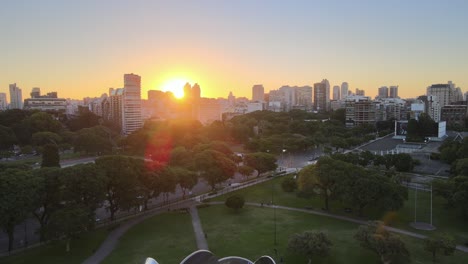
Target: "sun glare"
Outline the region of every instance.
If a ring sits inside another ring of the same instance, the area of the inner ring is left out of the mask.
[[[184,97],[184,93],[183,88],[184,86],[188,81],[181,79],[173,79],[168,81],[163,84],[162,89],[164,91],[169,91],[173,93],[175,97],[179,99]]]

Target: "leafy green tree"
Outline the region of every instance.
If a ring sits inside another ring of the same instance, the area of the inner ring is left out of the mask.
[[[305,232],[293,235],[289,240],[288,245],[288,249],[298,254],[304,255],[308,259],[308,263],[311,264],[312,262],[312,258],[317,256],[322,257],[328,256],[330,251],[331,246],[333,245],[327,234],[323,232],[319,232],[305,231]]]
[[[169,196],[170,193],[175,193],[176,188],[179,181],[178,176],[180,176],[179,172],[180,173],[183,173],[180,168],[178,168],[166,167],[162,172],[160,176],[160,189],[164,196],[164,200],[167,204]]]
[[[236,170],[236,165],[232,160],[222,153],[217,151],[211,150],[205,150],[195,156],[195,163],[201,177],[205,179],[214,191],[216,184],[217,184],[225,181],[233,177]]]
[[[62,128],[62,126],[60,122],[55,119],[52,115],[45,112],[36,112],[26,119],[26,122],[28,122],[31,129],[31,134],[33,134],[37,132],[49,132],[58,133]]]
[[[36,146],[41,146],[50,144],[57,145],[62,141],[62,139],[58,134],[51,132],[46,131],[44,132],[37,132],[32,135],[32,143]]]
[[[37,196],[37,190],[42,179],[32,176],[29,172],[13,169],[7,169],[9,170],[0,171],[0,226],[8,236],[8,251],[11,251],[13,246],[15,226],[27,219],[30,213],[34,209]]]
[[[171,151],[169,165],[172,166],[182,167],[188,169],[193,168],[193,154],[184,147],[176,147]]]
[[[87,209],[74,205],[68,205],[63,208],[54,212],[51,216],[50,222],[46,230],[47,236],[53,239],[66,239],[66,252],[70,252],[70,243],[73,238],[77,238],[79,234],[87,230],[88,225],[91,220],[89,219]]]
[[[357,209],[359,216],[363,216],[363,209],[370,207],[377,207],[386,210],[397,210],[403,207],[404,203],[408,196],[407,189],[399,184],[393,182],[387,178],[373,173],[364,169],[355,167],[355,168],[350,169],[350,173],[341,186],[342,190],[341,195],[342,200],[351,206]]]
[[[38,169],[32,171],[33,175],[41,180],[38,182],[40,183],[37,189],[36,206],[33,211],[34,218],[36,218],[40,225],[39,231],[40,241],[46,241],[46,235],[45,231],[49,223],[50,217],[55,211],[61,208],[62,196],[62,171],[60,168],[52,167],[45,167]]]
[[[457,208],[465,219],[468,219],[468,176],[458,176],[447,180],[434,180],[433,185],[434,193],[439,196],[441,196],[446,199],[448,206]]]
[[[57,145],[52,144],[48,144],[43,146],[42,157],[41,167],[60,167],[60,158]]]
[[[286,178],[282,181],[281,186],[284,192],[293,192],[296,188],[297,190],[297,183],[295,179],[291,178]]]
[[[346,174],[345,170],[349,167],[348,163],[341,161],[332,159],[328,157],[323,157],[318,160],[317,165],[310,165],[305,167],[299,172],[298,185],[300,191],[305,192],[311,191],[319,195],[324,201],[324,209],[329,211],[329,201],[334,198],[339,197],[339,192],[340,188],[339,183],[342,182]]]
[[[111,153],[113,144],[112,140],[112,136],[110,132],[106,131],[104,127],[98,126],[97,127],[87,128],[81,130],[77,132],[77,135],[73,143],[75,152],[84,152],[87,154],[92,154]]]
[[[244,158],[245,162],[246,165],[251,167],[255,169],[257,172],[257,176],[258,176],[263,173],[277,169],[276,158],[274,155],[268,153],[258,152],[254,153],[246,154]]]
[[[358,230],[354,237],[358,241],[360,242],[361,246],[374,252],[380,256],[381,262],[385,264],[398,263],[409,263],[410,259],[410,254],[400,237],[387,231],[381,222],[375,221],[374,222],[370,222],[366,225],[361,225]]]
[[[432,259],[435,264],[436,260],[436,255],[440,253],[441,253],[445,256],[449,256],[453,254],[455,252],[456,246],[455,240],[451,237],[446,234],[445,234],[430,238],[426,238],[424,241],[424,250],[429,251],[432,255]]]
[[[177,180],[182,190],[183,194],[183,198],[184,200],[187,192],[188,190],[190,193],[193,188],[198,182],[198,175],[192,171],[179,167],[172,167],[171,169],[172,173]]]
[[[121,156],[106,156],[96,159],[95,164],[102,171],[105,178],[105,185],[107,205],[106,208],[110,212],[112,222],[115,218],[115,213],[119,210],[127,210],[133,207],[137,204],[138,188],[138,179],[136,174],[135,176],[135,171],[139,169],[136,165],[139,163],[132,158]]]
[[[413,170],[414,166],[414,162],[411,156],[411,155],[404,153],[399,153],[401,154],[396,154],[394,158],[394,165],[397,171],[402,172],[409,172]]]
[[[251,166],[241,165],[243,166],[239,166],[238,169],[237,169],[240,174],[246,178],[249,176],[255,171],[254,168],[250,167]]]
[[[464,159],[459,159],[455,161],[455,175],[460,176],[468,176],[468,158],[462,158]]]
[[[14,132],[11,128],[1,125],[0,126],[0,150],[8,149],[18,142],[18,141]]]
[[[97,209],[102,206],[103,202],[105,199],[105,187],[106,179],[104,176],[102,171],[98,169],[96,165],[92,163],[87,164],[81,164],[66,168],[61,171],[62,175],[61,179],[62,185],[61,187],[63,191],[62,199],[68,205],[72,204],[86,211],[88,218],[89,228],[93,228],[95,218]]]
[[[151,162],[150,164],[146,163],[143,172],[137,175],[139,175],[138,183],[139,182],[138,188],[139,196],[143,197],[143,202],[144,210],[148,210],[148,204],[151,198],[155,198],[159,196],[161,192],[161,183],[160,185],[161,177],[162,172],[163,174],[164,166],[157,162]]]
[[[234,209],[236,212],[244,206],[245,202],[244,198],[242,196],[238,195],[234,195],[230,196],[226,199],[225,204],[228,208]]]

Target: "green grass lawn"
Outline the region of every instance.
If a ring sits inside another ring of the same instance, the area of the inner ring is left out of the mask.
[[[360,247],[353,237],[358,225],[350,223],[309,214],[276,209],[277,245],[274,245],[274,210],[269,208],[262,208],[246,206],[237,213],[221,205],[206,207],[199,210],[203,228],[207,234],[209,249],[219,257],[237,255],[254,260],[263,255],[269,255],[275,258],[274,247],[278,250],[277,261],[282,257],[285,263],[308,263],[304,257],[290,253],[287,249],[287,241],[292,234],[308,230],[315,231],[326,231],[334,244],[329,257],[314,259],[312,263],[379,263],[379,258],[373,253]],[[406,237],[402,237],[411,254],[412,263],[431,263],[431,256],[422,249],[421,240]],[[466,263],[468,255],[457,251],[453,257],[441,257],[441,263]]]
[[[68,253],[65,251],[66,247],[64,241],[53,242],[34,248],[25,251],[12,256],[0,258],[0,263],[5,264],[28,264],[32,263],[45,264],[81,263],[97,249],[110,232],[105,228],[101,228],[92,232],[84,234],[78,239],[71,241],[71,249]]]
[[[110,264],[112,263],[119,264],[123,263],[128,264],[142,264],[147,257],[152,257],[162,264],[173,264],[178,263],[184,259],[187,255],[196,250],[196,242],[191,222],[191,216],[187,213],[174,212],[166,214],[154,216],[131,228],[120,240],[116,248],[103,262],[103,264]]]
[[[456,239],[458,243],[464,243],[468,242],[468,225],[456,210],[445,208],[445,202],[442,198],[433,196],[433,223],[437,228],[435,232],[420,231],[413,229],[409,224],[414,221],[415,195],[414,190],[409,190],[409,199],[405,202],[404,207],[397,212],[391,214],[376,209],[370,208],[364,211],[364,215],[369,219],[376,219],[388,221],[392,218],[390,225],[403,229],[427,235],[431,235],[444,232],[451,234]],[[284,192],[281,187],[281,182],[287,177],[293,176],[278,177],[263,183],[214,198],[213,201],[224,201],[229,196],[235,193],[243,196],[247,202],[268,203],[273,199],[275,204],[292,207],[300,208],[309,207],[318,210],[324,206],[323,201],[318,197],[306,198],[299,198],[295,192],[291,193]],[[419,221],[430,222],[430,193],[418,191],[417,213]],[[354,216],[344,212],[344,207],[339,201],[332,201],[330,204],[330,212],[337,214],[349,216]]]

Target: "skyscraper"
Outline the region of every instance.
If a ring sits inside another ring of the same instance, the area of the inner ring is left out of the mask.
[[[264,89],[263,85],[259,84],[260,85],[254,85],[252,88],[252,101],[256,101],[263,102],[264,100]]]
[[[142,127],[143,123],[141,113],[141,77],[132,73],[133,74],[124,74],[124,87],[122,99],[122,132],[127,135],[133,132]]]
[[[317,83],[316,84],[315,82],[313,91],[314,93],[314,106],[317,111],[321,111],[322,112],[327,111],[326,91],[326,83],[322,81],[323,82]]]
[[[437,99],[441,108],[445,106],[450,104],[455,101],[457,96],[456,97],[457,92],[455,88],[455,85],[450,81],[446,84],[434,84],[428,87],[427,90],[427,95],[430,96],[428,95],[436,96]]]
[[[340,100],[340,86],[336,85],[333,88],[333,100]]]
[[[9,85],[10,97],[10,109],[21,109],[23,108],[22,91],[19,87],[17,87],[16,83]]]
[[[346,98],[348,95],[348,89],[349,87],[347,82],[343,82],[341,85],[341,99],[344,99],[342,100],[346,99]]]
[[[6,93],[0,93],[0,110],[6,110],[7,108],[7,100]]]
[[[327,79],[323,79],[322,82],[325,86],[326,90],[325,93],[326,103],[325,107],[326,111],[328,111],[328,107],[330,104],[330,84],[328,80]]]
[[[383,86],[379,88],[378,89],[378,97],[381,98],[388,98],[389,96],[389,90],[387,86]]]
[[[389,97],[392,98],[398,98],[398,86],[390,86],[389,91]]]

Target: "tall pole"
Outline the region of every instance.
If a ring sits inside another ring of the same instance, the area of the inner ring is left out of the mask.
[[[430,215],[430,223],[432,227],[433,221],[433,195],[432,182],[431,185],[431,197],[430,202],[431,200]]]
[[[415,219],[414,221],[416,224],[417,220],[417,186],[415,189],[415,210],[414,215]]]

